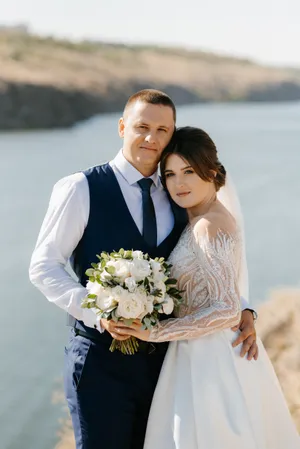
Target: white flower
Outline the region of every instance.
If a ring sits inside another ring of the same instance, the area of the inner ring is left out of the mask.
[[[139,251],[137,250],[132,252],[132,257],[135,259],[139,259],[143,260],[143,256],[144,256],[142,251]]]
[[[126,286],[130,292],[134,292],[136,290],[137,286],[135,279],[133,277],[129,277],[125,279],[125,282],[124,280]]]
[[[153,312],[154,306],[153,304],[153,297],[148,297],[151,298],[152,298],[152,299],[148,299],[146,303],[146,312],[150,314]]]
[[[154,282],[158,282],[168,279],[165,277],[164,270],[162,267],[161,263],[158,262],[152,259],[150,259],[150,263],[152,270],[152,274]]]
[[[155,289],[157,289],[161,290],[163,295],[166,293],[166,284],[162,281],[159,282],[155,284]]]
[[[146,260],[137,259],[133,259],[130,264],[130,270],[131,276],[133,276],[137,282],[143,280],[150,275],[151,271],[150,265],[148,261]]]
[[[130,293],[126,291],[120,298],[118,306],[116,312],[117,316],[121,317],[125,319],[136,319],[140,317],[145,311],[145,300],[142,295],[135,293]]]
[[[99,308],[104,311],[112,310],[112,309],[116,307],[118,303],[117,302],[113,296],[101,296],[97,298],[96,303]]]
[[[123,295],[125,291],[124,288],[119,285],[116,286],[111,289],[113,297],[114,296],[118,301],[118,297],[119,298]]]
[[[117,303],[113,297],[112,294],[112,290],[109,288],[104,288],[103,286],[96,282],[90,282],[90,280],[87,284],[87,289],[90,294],[93,294],[98,296],[95,300],[96,304],[101,310],[105,310],[105,311],[114,307],[118,304]]]
[[[159,273],[159,272],[161,269],[162,268],[160,263],[152,259],[150,259],[150,264],[153,272],[153,276],[154,276]]]
[[[125,280],[130,274],[130,261],[122,259],[117,259],[119,260],[112,260],[108,262],[107,261],[106,267],[113,267],[115,270],[113,274],[113,276],[115,276],[121,279],[121,280]]]
[[[173,311],[174,307],[174,303],[172,298],[168,295],[166,295],[165,300],[166,301],[163,305],[162,303],[163,311],[166,314],[171,314]]]
[[[89,281],[88,282],[86,287],[89,293],[97,295],[101,295],[104,290],[104,287],[97,282],[93,282]]]

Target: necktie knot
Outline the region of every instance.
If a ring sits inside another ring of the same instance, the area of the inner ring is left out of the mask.
[[[142,191],[145,192],[150,193],[150,190],[153,183],[153,180],[150,178],[142,178],[142,179],[138,181],[138,183]]]

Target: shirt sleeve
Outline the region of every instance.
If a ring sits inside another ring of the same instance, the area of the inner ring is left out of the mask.
[[[29,270],[29,276],[31,281],[45,296],[51,302],[58,306],[78,320],[82,320],[86,326],[96,328],[101,332],[100,319],[96,314],[96,309],[81,309],[81,301],[87,294],[87,290],[67,270],[67,264],[73,252],[83,235],[89,217],[89,191],[87,181],[83,173],[77,173],[60,180],[54,187],[51,196],[48,209],[41,228],[31,260]]]

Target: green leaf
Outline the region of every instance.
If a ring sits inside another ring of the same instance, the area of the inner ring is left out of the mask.
[[[120,321],[118,320],[120,319],[116,316],[115,311],[114,309],[111,313],[111,319],[116,322]]]
[[[109,266],[107,267],[106,265],[105,270],[105,271],[109,273],[111,275],[113,275],[115,272],[115,267],[111,266]]]
[[[91,299],[96,299],[97,297],[97,295],[95,294],[88,294],[88,296],[87,297]]]
[[[146,316],[143,320],[143,322],[148,329],[151,328],[151,320],[147,317]]]
[[[109,258],[109,256],[107,252],[101,252],[101,256],[100,259],[103,259],[108,260]]]
[[[165,283],[166,285],[177,284],[177,280],[173,278],[170,278],[166,280]]]
[[[160,289],[155,289],[151,291],[151,295],[159,297],[162,297],[162,290]]]

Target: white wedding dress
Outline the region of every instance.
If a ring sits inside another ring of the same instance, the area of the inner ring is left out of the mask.
[[[206,236],[198,238],[192,226],[188,225],[168,260],[173,264],[172,276],[178,279],[178,288],[185,290],[184,302],[176,312],[176,318],[163,321],[151,332],[150,340],[157,342],[170,341],[169,346],[153,399],[147,429],[144,449],[300,449],[300,439],[289,412],[278,381],[262,343],[258,339],[259,359],[250,361],[239,356],[241,347],[233,348],[231,344],[238,334],[230,329],[240,321],[240,296],[237,286],[237,281],[241,251],[241,236],[237,233],[231,235],[219,230],[213,238]]]

